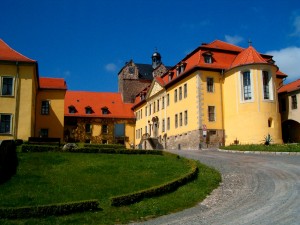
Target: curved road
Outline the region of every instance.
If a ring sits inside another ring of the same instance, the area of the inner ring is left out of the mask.
[[[278,156],[274,155],[259,155],[235,153],[228,153],[218,152],[214,150],[207,150],[203,151],[171,151],[177,154],[190,158],[198,160],[203,163],[216,168],[222,173],[222,185],[217,189],[201,203],[194,207],[180,212],[164,216],[142,223],[140,224],[182,224],[186,225],[213,224],[261,224],[281,224],[288,225],[295,224],[300,225],[300,155],[296,156],[282,155]]]

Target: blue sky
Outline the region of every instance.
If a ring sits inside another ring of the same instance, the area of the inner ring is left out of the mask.
[[[146,0],[7,0],[1,2],[0,37],[13,48],[28,57],[38,61],[40,76],[45,77],[61,77],[66,79],[69,90],[81,90],[111,92],[117,92],[117,74],[127,61],[132,59],[137,63],[151,63],[151,56],[156,48],[161,53],[163,63],[168,66],[172,66],[181,60],[184,56],[204,42],[208,43],[217,39],[229,42],[242,47],[247,47],[249,38],[257,51],[273,55],[274,59],[281,70],[289,75],[287,82],[300,78],[300,0],[233,0],[229,1],[173,0],[150,1]]]

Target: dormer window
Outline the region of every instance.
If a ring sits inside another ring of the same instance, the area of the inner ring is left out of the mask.
[[[169,72],[168,77],[168,81],[171,81],[173,77],[173,72]]]
[[[140,96],[141,101],[145,99],[145,93],[141,93]]]
[[[77,112],[76,108],[73,106],[69,106],[68,109],[69,109],[69,113],[72,114]]]
[[[92,108],[89,106],[88,105],[85,109],[85,113],[88,114],[92,114],[93,112]]]
[[[203,52],[204,61],[205,63],[210,64],[211,64],[213,60],[212,59],[212,55],[214,55],[210,52],[205,52],[204,54]]]
[[[102,109],[101,107],[102,113],[103,114],[109,114],[109,111],[107,107],[103,107]]]
[[[267,61],[269,64],[275,64],[275,62],[272,58]]]
[[[183,62],[179,64],[176,68],[176,76],[177,76],[184,72],[186,64],[187,63]]]

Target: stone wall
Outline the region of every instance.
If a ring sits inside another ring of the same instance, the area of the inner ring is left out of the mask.
[[[121,83],[122,87],[120,88],[122,95],[124,103],[125,102],[129,103],[133,103],[136,95],[142,91],[144,89],[151,84],[151,81],[147,80],[134,80],[124,79]]]
[[[167,137],[161,141],[162,145],[167,149],[172,150],[193,150],[207,148],[219,147],[219,146],[224,144],[224,131],[222,130],[213,130],[207,131],[207,134],[205,138],[203,135],[203,130],[193,130],[195,131],[190,131],[185,133],[173,136]],[[165,142],[166,139],[166,144]]]

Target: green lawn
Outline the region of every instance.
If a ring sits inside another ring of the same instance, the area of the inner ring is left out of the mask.
[[[299,143],[297,144],[280,144],[262,145],[264,144],[258,145],[233,145],[222,147],[220,148],[222,149],[229,150],[248,151],[258,151],[277,152],[300,152],[300,145]]]
[[[170,194],[150,199],[146,199],[139,203],[122,207],[111,207],[109,198],[115,196],[140,190],[161,184],[179,177],[190,170],[187,160],[173,156],[143,155],[122,155],[100,154],[66,153],[52,153],[18,153],[19,161],[18,173],[8,182],[0,186],[0,207],[30,206],[93,199],[99,200],[102,211],[81,213],[64,216],[22,220],[0,220],[0,224],[104,224],[127,223],[133,220],[140,220],[172,212],[195,205],[199,201],[205,198],[207,194],[217,187],[221,178],[219,173],[203,165],[199,164],[200,171],[198,179]]]

